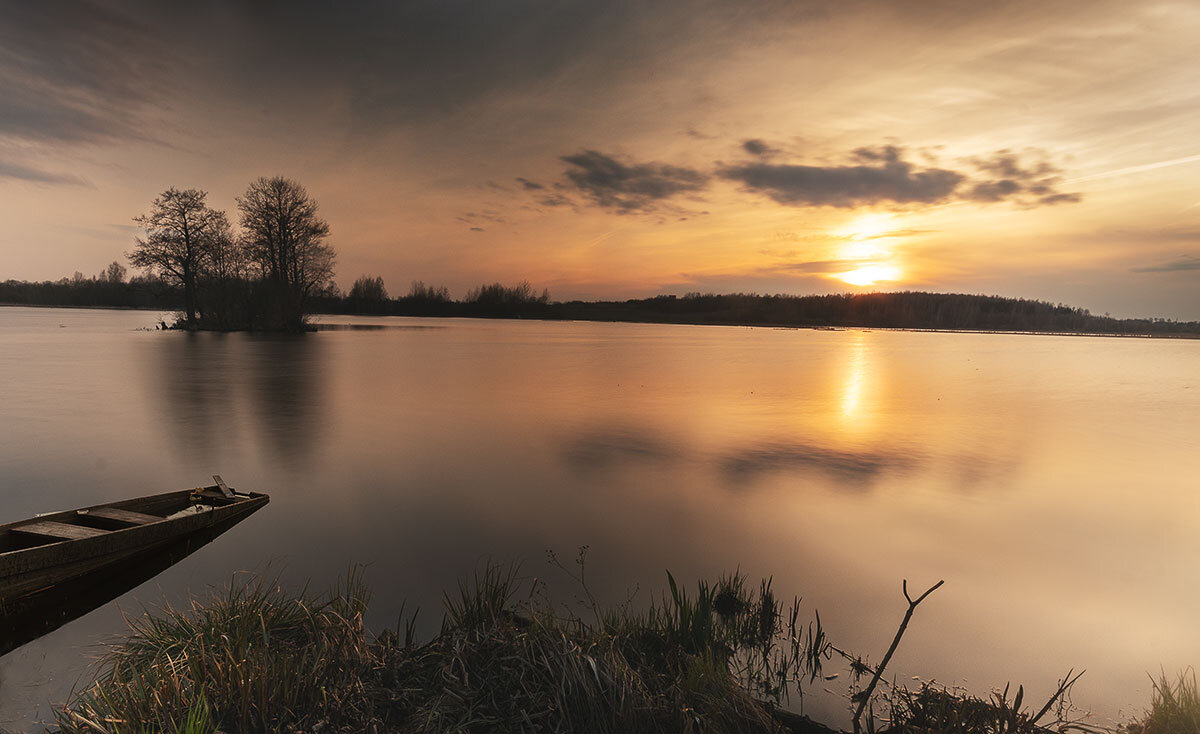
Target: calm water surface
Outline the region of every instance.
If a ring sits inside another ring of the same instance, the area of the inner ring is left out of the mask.
[[[387,328],[331,330],[296,338],[153,332],[158,313],[0,307],[0,520],[204,484],[216,472],[236,487],[271,493],[273,503],[213,543],[116,602],[0,659],[0,726],[28,726],[87,679],[97,643],[122,629],[121,615],[226,584],[237,569],[271,570],[290,583],[330,584],[352,563],[365,563],[374,594],[372,626],[393,625],[403,599],[420,606],[426,631],[437,626],[440,592],[488,558],[523,560],[526,573],[555,580],[544,551],[567,556],[586,543],[594,591],[614,601],[663,589],[665,568],[687,579],[739,568],[818,609],[834,642],[879,659],[904,609],[900,580],[921,588],[943,577],[947,584],[921,607],[893,663],[894,672],[963,684],[980,693],[1009,680],[1024,682],[1028,697],[1044,697],[1067,668],[1087,668],[1074,700],[1104,717],[1139,712],[1148,700],[1148,673],[1200,664],[1200,450],[1200,341],[437,319],[325,319]],[[807,704],[818,715],[841,712],[845,703],[817,698]]]

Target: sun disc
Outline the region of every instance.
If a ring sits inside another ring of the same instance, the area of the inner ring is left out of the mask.
[[[895,281],[899,279],[901,274],[898,268],[888,265],[866,265],[844,273],[836,274],[839,279],[849,284],[857,286],[869,286],[884,281]]]

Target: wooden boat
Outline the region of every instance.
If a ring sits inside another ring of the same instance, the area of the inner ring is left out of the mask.
[[[0,525],[0,613],[14,602],[84,577],[112,570],[122,564],[195,537],[202,544],[241,521],[269,502],[266,494],[234,492],[216,475],[214,486],[184,490],[37,516],[31,519]]]

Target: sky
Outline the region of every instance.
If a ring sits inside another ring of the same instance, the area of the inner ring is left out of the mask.
[[[690,292],[814,293],[911,290],[992,294],[1060,302],[1122,317],[1200,318],[1200,7],[1197,3],[1039,0],[880,2],[465,0],[386,2],[0,2],[0,279],[40,280],[97,272],[129,251],[138,232],[133,222],[166,187],[198,188],[237,222],[235,198],[258,176],[285,175],[305,185],[329,223],[343,289],[362,274],[381,275],[393,295],[403,295],[413,280],[448,286],[455,297],[479,283],[528,281],[557,300],[627,298]]]

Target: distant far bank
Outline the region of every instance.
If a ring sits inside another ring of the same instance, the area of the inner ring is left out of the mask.
[[[878,328],[929,331],[1200,338],[1200,322],[1163,319],[1123,319],[1094,315],[1085,309],[1041,301],[981,295],[914,292],[814,295],[703,294],[671,295],[621,301],[550,301],[546,292],[537,297],[526,283],[512,288],[497,284],[476,289],[463,301],[451,300],[443,289],[423,288],[398,298],[332,294],[313,296],[307,306],[311,314],[434,317],[506,318],[798,328]],[[0,305],[153,309],[173,311],[182,307],[182,294],[160,282],[145,281],[98,283],[94,281],[31,283],[9,280],[0,283]]]

